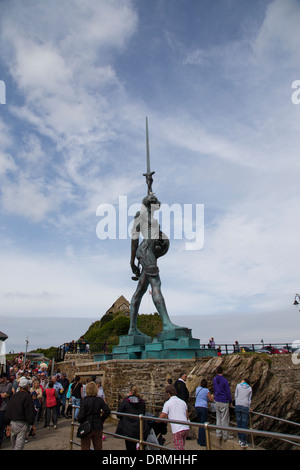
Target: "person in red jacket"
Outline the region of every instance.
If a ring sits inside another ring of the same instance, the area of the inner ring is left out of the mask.
[[[52,419],[55,430],[57,427],[57,422],[58,418],[57,413],[57,396],[58,396],[57,392],[54,387],[54,382],[51,380],[48,385],[44,393],[45,394],[46,402],[46,411],[45,428],[46,426],[49,430],[51,415],[52,413]]]

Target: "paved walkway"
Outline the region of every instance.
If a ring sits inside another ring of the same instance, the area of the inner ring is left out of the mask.
[[[25,445],[24,450],[70,450],[71,419],[62,418],[58,420],[58,426],[56,430],[51,425],[49,430],[43,427],[43,423],[38,424],[37,432],[35,438],[29,437],[28,441]],[[211,438],[212,448],[222,450],[244,450],[238,445],[237,438],[220,443],[216,438],[214,432],[211,432]],[[123,439],[118,439],[112,436],[106,435],[105,439],[103,442],[103,450],[110,451],[125,450],[125,443]],[[207,450],[198,445],[196,439],[187,439],[185,449],[189,451],[196,451]],[[104,431],[115,432],[117,425],[117,420],[111,417],[105,422]],[[173,449],[172,439],[172,435],[170,431],[163,437],[166,439],[165,446]],[[8,438],[4,437],[1,450],[11,450],[10,440]],[[80,450],[80,446],[73,445],[73,450]],[[74,440],[78,442],[80,441],[75,436]],[[76,436],[76,431],[77,427],[75,427],[74,435]],[[245,450],[251,450],[250,446]]]

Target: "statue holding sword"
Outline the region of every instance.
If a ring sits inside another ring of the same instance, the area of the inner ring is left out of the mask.
[[[159,269],[157,265],[157,259],[166,254],[169,248],[169,240],[165,234],[161,231],[158,221],[154,217],[154,212],[160,209],[160,202],[152,191],[153,175],[156,172],[150,172],[149,136],[148,138],[148,121],[146,117],[146,137],[147,159],[147,173],[144,174],[148,188],[148,195],[143,199],[141,210],[136,214],[132,232],[131,251],[131,257],[130,262],[132,271],[134,275],[133,279],[139,282],[130,304],[130,325],[128,335],[144,335],[137,327],[137,317],[142,298],[151,284],[152,296],[154,304],[162,320],[164,332],[178,327],[171,322],[168,314],[164,298],[161,292],[161,282],[159,274]],[[139,238],[142,234],[143,240],[139,245]],[[138,265],[135,264],[135,259],[138,259]]]

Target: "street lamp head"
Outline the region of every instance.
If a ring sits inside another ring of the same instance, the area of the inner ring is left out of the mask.
[[[297,301],[297,297],[299,301],[300,299],[300,298],[299,294],[295,294],[294,301],[293,305],[299,305],[299,302]]]

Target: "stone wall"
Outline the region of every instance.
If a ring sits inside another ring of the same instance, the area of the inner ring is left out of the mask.
[[[57,365],[61,372],[65,371],[70,379],[78,374],[83,382],[92,375],[102,378],[102,384],[104,388],[107,401],[109,405],[112,409],[116,409],[118,398],[125,396],[128,392],[130,385],[135,384],[138,388],[141,395],[148,403],[152,403],[154,393],[156,397],[159,402],[159,395],[163,395],[166,384],[168,378],[172,378],[174,382],[183,371],[189,373],[195,366],[200,359],[170,360],[157,360],[153,359],[145,360],[112,360],[100,362],[90,362],[75,358],[75,359],[62,362]]]
[[[293,363],[291,354],[281,355],[235,354],[221,357],[213,358],[205,363],[199,363],[190,371],[187,384],[190,391],[195,389],[201,379],[206,377],[210,389],[212,389],[212,382],[217,365],[221,365],[224,371],[224,375],[229,381],[231,392],[233,399],[237,383],[248,377],[252,386],[253,394],[251,408],[256,412],[297,423],[300,423],[300,412],[299,408],[300,396],[300,366]],[[279,432],[289,434],[300,434],[300,430],[298,426],[271,418],[262,417],[254,414],[252,422],[254,428],[272,432]],[[270,449],[289,449],[291,445],[282,441],[272,439],[268,440],[263,439],[263,447]]]

